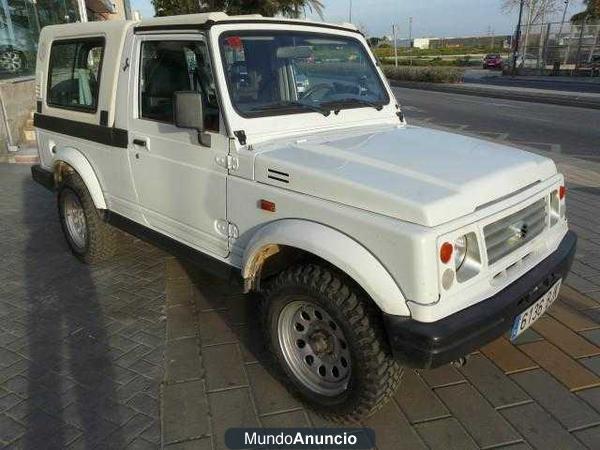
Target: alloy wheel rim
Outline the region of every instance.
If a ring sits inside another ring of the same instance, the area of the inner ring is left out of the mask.
[[[344,392],[347,388],[351,372],[351,362],[350,351],[343,331],[327,311],[314,303],[304,300],[296,300],[287,304],[282,310],[278,319],[278,336],[281,349],[289,368],[299,381],[313,392],[326,396],[335,396]]]
[[[70,191],[66,191],[63,197],[63,213],[67,229],[73,243],[79,250],[83,250],[85,247],[87,239],[87,225],[83,208],[79,199],[76,194]]]
[[[22,66],[22,62],[21,57],[17,52],[13,51],[8,51],[0,54],[0,66],[9,72],[13,73],[21,70]]]

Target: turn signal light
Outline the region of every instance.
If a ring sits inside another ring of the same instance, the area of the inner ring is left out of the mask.
[[[566,188],[565,186],[560,186],[559,191],[559,199],[562,200],[565,198],[567,189]]]
[[[444,243],[443,243],[440,249],[440,258],[441,262],[445,264],[449,262],[451,259],[453,252],[453,246],[450,242],[446,242]]]
[[[276,210],[276,204],[273,202],[267,200],[261,199],[259,202],[259,208],[266,211],[271,212],[275,212]]]

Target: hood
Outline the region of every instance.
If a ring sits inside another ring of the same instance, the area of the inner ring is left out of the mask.
[[[257,181],[422,225],[435,226],[474,212],[479,207],[554,175],[557,170],[552,160],[507,146],[457,134],[419,127],[396,127],[367,132],[338,133],[325,136],[312,136],[286,143],[272,143],[258,150],[255,160],[255,177]]]

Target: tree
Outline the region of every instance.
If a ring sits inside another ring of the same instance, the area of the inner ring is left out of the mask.
[[[375,48],[379,46],[379,44],[386,40],[386,38],[384,37],[371,37],[366,40],[371,48]]]
[[[526,52],[528,46],[529,36],[532,25],[542,23],[544,23],[547,17],[551,14],[559,10],[563,2],[559,0],[523,0],[524,8],[524,17],[523,26],[525,30],[524,33],[523,46],[518,46]],[[520,7],[521,0],[503,0],[503,10],[507,13],[511,13]],[[543,47],[541,40],[538,44],[538,49],[540,53],[540,57],[538,59],[538,64],[541,59],[541,55]],[[542,36],[542,33],[540,33],[540,40]]]
[[[559,0],[524,0],[524,9],[526,17],[524,24],[527,26],[544,21],[549,15],[559,10],[563,2]],[[502,9],[507,13],[511,13],[519,8],[521,0],[503,0],[503,4]]]
[[[198,13],[201,12],[207,12],[200,5],[200,3],[196,0],[151,0],[155,11],[155,17],[166,16]]]
[[[600,19],[600,0],[583,0],[583,2],[586,6],[585,10],[572,16],[570,21],[573,23],[580,23],[586,21],[590,19]]]
[[[218,11],[224,11],[230,14],[260,14],[271,17],[279,14],[287,17],[298,18],[307,10],[315,12],[322,17],[323,7],[322,0],[210,0],[206,1],[190,0],[152,0],[156,16],[164,16],[185,14]]]

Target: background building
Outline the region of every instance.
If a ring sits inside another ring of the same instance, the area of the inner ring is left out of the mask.
[[[46,25],[102,20],[126,19],[131,17],[129,0],[0,0],[0,153],[17,150],[20,145],[26,145],[33,137],[33,131],[30,125],[34,102],[34,87],[33,76],[35,69],[37,46],[40,30]]]

